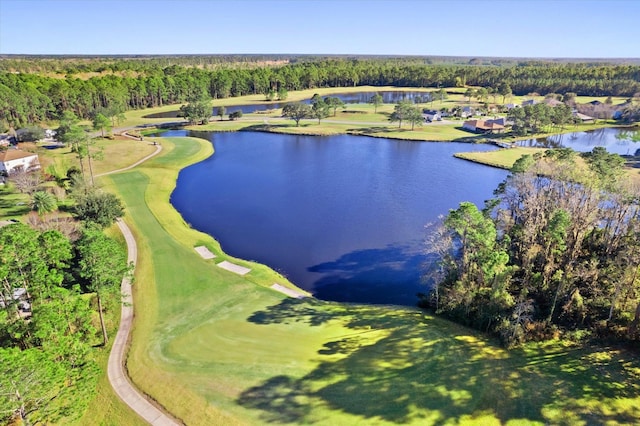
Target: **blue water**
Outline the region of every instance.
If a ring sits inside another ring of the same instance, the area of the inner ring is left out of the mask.
[[[608,152],[623,155],[640,155],[640,142],[634,142],[631,138],[632,134],[637,133],[638,129],[629,129],[604,128],[583,132],[577,132],[555,135],[545,138],[531,139],[517,143],[522,146],[528,146],[549,148],[566,147],[579,152],[588,152],[592,151],[594,147],[604,147]]]
[[[427,290],[421,279],[426,259],[424,252],[425,226],[467,199],[481,206],[507,174],[503,171],[453,158],[455,152],[493,150],[492,146],[455,143],[419,143],[343,135],[328,137],[297,136],[250,132],[220,133],[172,131],[162,134],[166,136],[193,135],[211,140],[215,148],[214,156],[181,171],[171,202],[192,226],[215,237],[229,254],[267,264],[319,298],[337,301],[413,305],[417,302],[416,293]]]

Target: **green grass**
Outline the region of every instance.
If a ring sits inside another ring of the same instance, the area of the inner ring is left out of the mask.
[[[91,151],[101,153],[100,157],[92,160],[92,166],[94,175],[126,167],[145,157],[155,151],[155,147],[148,141],[138,141],[127,138],[118,138],[113,140],[100,138],[95,140]],[[75,153],[71,152],[71,146],[51,150],[36,146],[35,150],[39,155],[42,169],[46,170],[50,167],[54,167],[58,172],[64,175],[69,168],[73,166],[79,168],[79,162],[76,157]],[[84,166],[88,175],[89,171],[88,166],[88,162],[84,158]]]
[[[453,154],[455,157],[495,167],[506,169],[510,169],[516,161],[524,155],[531,155],[543,152],[547,149],[542,148],[514,147],[516,148],[502,149],[485,152],[466,152]]]
[[[16,191],[10,183],[5,185],[0,185],[0,220],[17,219],[31,211],[30,204],[30,199],[29,195],[16,192]]]
[[[168,202],[178,169],[211,154],[211,145],[205,141],[187,138],[163,139],[164,154],[133,171],[108,177],[127,204],[128,222],[134,229],[140,252],[135,284],[136,320],[128,366],[133,381],[187,424],[326,424],[338,425],[401,424],[627,424],[640,422],[640,364],[636,355],[612,348],[566,346],[559,342],[529,345],[509,353],[481,334],[414,309],[347,305],[310,300],[291,300],[265,287],[274,282],[286,283],[282,277],[265,267],[243,262],[255,270],[243,278],[218,268],[213,264],[227,258],[213,238],[189,228]],[[205,243],[219,258],[205,262],[192,248]]]

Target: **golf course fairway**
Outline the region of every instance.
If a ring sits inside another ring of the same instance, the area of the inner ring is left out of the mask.
[[[187,425],[282,424],[365,425],[428,424],[627,424],[640,422],[640,364],[631,352],[612,348],[572,346],[558,341],[507,351],[484,335],[416,309],[331,303],[310,298],[294,299],[268,288],[275,283],[291,286],[285,278],[265,266],[228,257],[213,238],[190,228],[168,202],[180,169],[213,154],[210,142],[194,138],[157,138],[163,147],[162,153],[133,170],[102,178],[102,184],[119,194],[126,206],[126,221],[133,230],[140,252],[134,280],[135,319],[127,366],[132,382]],[[252,269],[243,277],[215,265],[225,260]],[[206,261],[193,248],[204,245],[218,257]]]

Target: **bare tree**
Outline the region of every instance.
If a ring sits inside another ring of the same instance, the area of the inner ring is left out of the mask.
[[[21,193],[26,193],[30,194],[36,191],[39,186],[43,183],[42,175],[40,171],[30,171],[19,168],[9,174],[9,179]]]

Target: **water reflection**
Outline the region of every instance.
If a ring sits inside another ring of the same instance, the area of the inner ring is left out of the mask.
[[[580,152],[587,152],[592,151],[594,147],[602,147],[606,148],[608,152],[615,153],[622,155],[636,155],[640,148],[640,140],[634,140],[636,135],[637,129],[602,128],[583,132],[577,132],[554,135],[549,137],[525,140],[518,143],[521,146],[552,148],[567,147]]]

